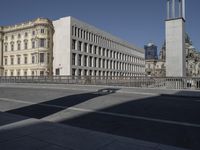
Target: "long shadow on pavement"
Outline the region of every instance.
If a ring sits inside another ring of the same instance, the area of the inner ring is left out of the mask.
[[[198,126],[200,123],[200,104],[197,98],[191,98],[168,96],[158,96],[134,100],[99,110],[94,112],[90,112],[73,118],[60,121],[59,123],[87,129],[121,136],[163,144],[192,149],[200,149],[200,127]],[[9,111],[8,112],[22,115],[30,117],[39,119],[76,105],[82,103],[99,96],[106,95],[116,92],[117,89],[103,89],[98,92],[92,93],[86,93],[59,98],[54,100],[17,109]]]
[[[89,100],[97,97],[114,93],[120,89],[114,88],[104,88],[106,89],[102,89],[96,92],[85,93],[67,96],[44,102],[27,106],[11,110],[10,110],[6,112],[11,113],[29,117],[34,118],[40,119],[56,113],[63,110],[68,108],[79,104],[85,102]]]
[[[91,113],[82,115],[75,118],[64,120],[59,123],[61,123],[82,128],[84,128],[96,131],[103,132],[126,137],[148,141],[169,145],[186,148],[193,149],[200,149],[200,108],[200,104],[197,100],[197,98],[190,98],[167,96],[162,95],[153,97],[130,101],[119,105],[103,109],[96,112]],[[116,115],[119,114],[119,116]]]

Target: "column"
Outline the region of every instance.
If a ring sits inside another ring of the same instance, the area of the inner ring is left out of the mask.
[[[185,18],[185,0],[182,0],[182,16],[184,20]]]
[[[179,17],[182,17],[182,0],[179,0]]]
[[[176,15],[175,10],[175,0],[172,0],[172,18],[175,18],[175,13]]]
[[[170,19],[170,0],[167,0],[167,19]]]

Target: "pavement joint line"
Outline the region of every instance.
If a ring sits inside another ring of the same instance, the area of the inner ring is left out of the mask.
[[[163,123],[178,125],[185,126],[195,127],[200,128],[200,124],[196,124],[184,122],[180,122],[167,120],[159,119],[152,118],[139,116],[132,115],[122,114],[114,113],[102,111],[93,110],[89,109],[85,109],[74,107],[69,107],[68,109],[72,110],[85,112],[92,113],[96,113],[101,114],[114,116],[119,117],[134,119],[138,119],[143,120],[156,122]]]
[[[35,105],[33,104],[47,107],[53,107],[58,108],[71,110],[83,112],[90,113],[95,113],[100,114],[113,116],[118,117],[133,119],[136,119],[143,120],[156,122],[163,123],[178,125],[185,126],[200,128],[200,124],[196,124],[184,122],[173,121],[160,119],[153,118],[147,117],[138,116],[134,115],[130,115],[124,114],[114,113],[102,111],[89,109],[86,109],[74,107],[67,107],[69,108],[65,107],[56,105],[44,104],[37,103],[27,102],[20,100],[10,99],[4,98],[0,98],[0,100],[8,101],[12,102],[16,102],[30,104]]]

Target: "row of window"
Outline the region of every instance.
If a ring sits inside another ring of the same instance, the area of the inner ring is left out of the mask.
[[[45,29],[40,29],[40,33],[43,34],[45,33]],[[20,39],[22,35],[23,34],[18,33],[17,36],[18,39]],[[33,36],[37,33],[36,32],[34,29],[32,32],[32,36]],[[11,35],[11,40],[14,40],[15,39],[15,35]],[[28,37],[28,32],[25,32],[24,35],[24,37]],[[8,36],[5,36],[5,40],[8,40]],[[49,33],[49,31],[46,32]]]
[[[93,70],[81,69],[77,69],[73,68],[72,71],[72,76],[89,76],[87,75],[92,76],[106,76],[104,77],[108,76],[106,77],[113,76],[117,76],[115,77],[119,76],[117,77],[124,76],[141,76],[144,74],[140,73],[127,73],[121,72],[111,71],[107,71]]]
[[[134,62],[137,63],[144,64],[144,62],[142,58],[138,58],[134,56],[130,56],[130,55],[119,52],[117,52],[113,50],[108,49],[100,47],[99,47],[95,45],[90,44],[81,42],[82,41],[78,41],[74,39],[72,41],[72,48],[73,50],[77,50],[88,53],[97,55],[101,56],[110,57],[108,58],[118,59],[126,61]]]
[[[75,26],[72,26],[72,35],[75,37],[83,39],[94,43],[104,45],[106,47],[108,47],[116,49],[123,49],[132,50],[134,49],[124,44],[122,44],[118,42],[116,42],[106,37],[96,33],[93,33],[89,31],[85,30]]]
[[[22,56],[18,56],[14,57],[15,56],[10,56],[10,58],[8,57],[4,57],[4,65],[13,65],[18,64],[16,65],[24,64],[28,64],[29,60],[28,59],[28,55],[23,55],[23,58]],[[45,63],[45,55],[44,53],[40,53],[39,56],[39,63]],[[34,64],[36,63],[36,57],[37,56],[33,55],[31,57],[31,63]],[[47,56],[47,65],[49,62],[49,53]]]
[[[122,62],[118,61],[114,61],[112,60],[99,58],[90,56],[84,55],[73,53],[72,54],[72,65],[77,66],[91,67],[98,68],[111,69],[118,70],[122,70],[142,72],[142,68],[145,68],[141,66],[140,65],[136,65],[129,63]]]
[[[21,69],[17,70],[8,70],[10,71],[6,70],[4,72],[4,76],[27,76],[28,74],[28,70],[27,69],[23,70],[19,70]],[[37,71],[36,70],[32,70],[31,72],[31,76],[37,76]],[[39,75],[42,76],[46,75],[45,74],[45,71],[39,71]],[[9,71],[9,75],[8,73]]]
[[[14,51],[16,46],[17,50],[22,50],[22,43],[21,41],[17,41],[15,46],[15,42],[10,42],[10,51]],[[38,47],[42,48],[47,47],[48,49],[50,45],[49,44],[49,40],[43,39],[44,38],[40,39],[39,38],[39,42]],[[25,50],[29,49],[29,41],[27,40],[26,39],[23,43],[23,49]],[[37,47],[37,41],[33,40],[31,42],[31,48],[34,49]],[[8,43],[4,43],[4,51],[7,52],[8,50],[9,43],[8,45]]]

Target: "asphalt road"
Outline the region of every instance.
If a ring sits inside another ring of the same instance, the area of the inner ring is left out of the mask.
[[[194,98],[171,96],[156,96],[140,93],[136,94],[126,93],[122,93],[116,92],[120,89],[111,88],[113,89],[85,90],[77,89],[51,89],[47,87],[40,88],[0,87],[0,111],[40,119],[51,121],[76,127],[122,136],[142,140],[169,145],[192,149],[200,149],[200,98]]]

